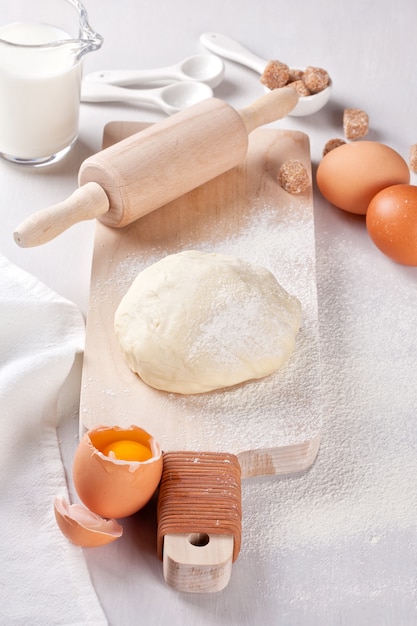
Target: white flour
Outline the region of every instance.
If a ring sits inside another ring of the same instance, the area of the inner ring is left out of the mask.
[[[300,444],[315,438],[321,427],[321,408],[317,300],[315,277],[315,253],[312,208],[303,198],[288,198],[288,204],[279,210],[273,201],[256,200],[245,213],[239,225],[232,223],[227,215],[206,216],[204,236],[189,229],[182,237],[180,246],[175,240],[170,249],[160,246],[130,247],[123,257],[109,260],[110,270],[94,287],[89,310],[109,304],[115,309],[139,272],[167,255],[183,250],[195,249],[207,252],[218,252],[241,258],[270,270],[284,289],[296,296],[301,302],[302,318],[295,349],[288,362],[276,374],[223,391],[191,396],[181,396],[173,394],[157,394],[147,389],[143,391],[152,406],[157,419],[149,417],[149,403],[139,400],[135,418],[157,438],[165,449],[204,449],[237,453],[248,449],[273,448],[291,444]],[[105,382],[88,379],[89,388],[96,384],[103,398],[103,415],[112,415],[108,403],[114,399],[116,409],[118,395],[129,392],[123,387],[116,388],[114,378]],[[81,406],[81,411],[85,424],[89,425],[88,407]]]
[[[249,623],[246,617],[256,615],[256,623],[319,626],[383,625],[388,626],[413,626],[410,615],[417,619],[416,555],[417,551],[417,465],[416,390],[417,334],[416,330],[417,282],[415,269],[399,267],[378,253],[368,239],[362,224],[325,208],[320,212],[318,274],[322,400],[315,387],[315,375],[290,390],[294,405],[283,405],[288,417],[301,404],[306,408],[300,434],[313,434],[323,411],[324,421],[321,447],[315,464],[306,474],[280,479],[272,476],[243,480],[243,529],[241,554],[233,567],[231,580],[223,596],[197,598],[198,612],[221,624]],[[234,232],[225,216],[207,230],[206,238],[190,237],[182,242],[183,247],[240,255],[272,270],[281,284],[300,298],[303,306],[301,341],[310,327],[315,338],[317,315],[315,285],[311,278],[315,263],[310,223],[296,221],[296,202],[285,213],[287,246],[272,228],[275,208],[260,202]],[[261,419],[270,410],[270,396],[280,397],[275,389],[266,394],[261,381],[232,391],[241,396],[230,403],[231,395],[210,394],[204,399],[208,434],[213,440],[233,436],[236,427],[234,402],[244,406],[236,422],[254,421],[260,445],[271,422]],[[108,279],[103,279],[92,306],[104,304],[108,292],[116,305],[117,293],[124,294],[140,269],[174,251],[156,243],[154,248],[140,249],[114,264]],[[281,421],[281,439],[294,437],[294,423],[289,419]],[[176,400],[178,412],[191,412],[190,399],[183,397]],[[222,428],[214,427],[208,418],[219,410],[223,412]],[[104,407],[115,394],[111,383],[102,390]],[[194,598],[179,598],[179,610],[194,603]],[[164,401],[167,408],[172,401],[167,393]],[[286,274],[290,262],[294,275]],[[311,242],[306,256],[305,241]]]
[[[283,480],[267,479],[250,479],[244,484],[246,533],[253,535],[246,547],[256,544],[256,536],[261,522],[264,550],[270,550],[275,541],[280,546],[296,541],[325,543],[334,538],[366,531],[370,542],[378,544],[381,530],[388,524],[397,528],[407,528],[417,519],[417,466],[415,416],[416,396],[415,362],[416,336],[414,321],[417,304],[416,286],[411,272],[375,255],[374,249],[355,259],[358,276],[368,275],[368,292],[358,291],[354,282],[348,291],[339,292],[337,285],[346,263],[352,263],[346,252],[347,242],[343,238],[332,243],[332,265],[323,258],[321,270],[321,348],[323,368],[323,398],[325,422],[324,436],[316,465],[305,476]],[[271,227],[275,209],[263,205],[255,221],[249,218],[246,229],[219,242],[206,241],[199,244],[199,249],[245,256],[258,263],[279,274],[282,266],[276,261],[281,243]],[[110,280],[121,283],[121,293],[127,289],[139,270],[170,252],[156,249],[154,258],[148,252],[120,264]],[[245,396],[244,419],[256,419],[269,400],[261,383],[256,382]],[[307,321],[316,315],[312,283],[299,277],[296,292],[304,304],[303,312]],[[291,242],[293,262],[297,265],[305,244],[302,238],[294,238],[291,221],[292,210],[289,206],[285,234]],[[212,394],[203,399],[209,414],[221,410],[227,417],[228,407],[223,396]],[[279,534],[272,523],[269,536],[265,520],[279,516]],[[176,397],[176,406],[186,410],[191,399]],[[391,402],[400,387],[402,391],[403,405]],[[284,268],[277,277],[286,287],[285,265],[288,259],[284,259]],[[370,415],[365,410],[372,395],[374,410]],[[195,246],[195,241],[183,241],[184,249]],[[253,511],[261,499],[262,511]],[[314,258],[308,260],[314,272]],[[313,415],[309,426],[315,428]],[[308,424],[304,423],[305,433],[309,432]],[[230,393],[241,394],[242,388]],[[355,344],[355,353],[349,348]]]
[[[303,567],[312,572],[319,564],[344,572],[349,592],[357,596],[367,592],[357,583],[351,587],[344,566],[350,572],[368,571],[375,585],[368,592],[378,598],[393,593],[403,595],[406,603],[417,602],[416,576],[404,578],[408,565],[396,562],[396,541],[409,543],[411,561],[415,555],[417,512],[417,432],[416,424],[417,386],[416,366],[417,336],[415,325],[417,306],[416,274],[376,255],[372,247],[359,255],[358,249],[346,256],[346,241],[341,238],[330,242],[332,265],[322,258],[320,271],[323,281],[319,286],[323,402],[325,418],[321,448],[316,463],[306,475],[285,480],[259,479],[244,482],[244,530],[243,541],[245,557],[256,562],[262,573],[260,591],[264,594],[273,594],[274,585],[280,585],[278,570],[271,571],[268,565],[274,553],[282,562],[282,568],[293,549],[303,557]],[[287,595],[314,615],[315,606],[332,605],[331,588],[327,599],[303,596],[294,580],[294,588],[281,590],[281,597]],[[344,285],[348,274],[353,278],[349,291],[339,289],[337,277],[343,275]],[[322,559],[339,554],[340,562],[327,564]],[[275,577],[266,583],[263,575]]]

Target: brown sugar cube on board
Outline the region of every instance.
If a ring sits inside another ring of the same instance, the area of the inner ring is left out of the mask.
[[[343,116],[343,126],[345,137],[350,140],[354,140],[367,135],[369,128],[369,119],[366,112],[357,108],[345,108]]]
[[[409,157],[409,166],[411,171],[415,173],[417,173],[417,144],[413,144],[410,148]]]
[[[273,60],[268,62],[260,79],[261,83],[270,89],[274,89],[284,87],[288,83],[289,77],[289,69],[288,65],[277,60]]]
[[[310,185],[310,179],[307,171],[304,165],[299,160],[291,159],[282,164],[279,170],[277,178],[280,185],[287,192],[295,195],[300,194],[307,190]]]
[[[327,141],[323,149],[323,156],[324,156],[329,152],[334,149],[346,143],[343,139],[339,138],[334,138]]]

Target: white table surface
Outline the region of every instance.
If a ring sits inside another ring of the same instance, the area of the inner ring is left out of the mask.
[[[207,624],[299,626],[328,625],[412,625],[417,623],[417,327],[417,269],[398,266],[378,252],[367,235],[363,219],[335,209],[314,190],[317,255],[317,277],[323,377],[323,439],[318,459],[308,474],[287,480],[259,479],[244,484],[243,491],[243,546],[227,589],[217,594],[180,594],[166,585],[154,549],[154,519],[148,509],[126,523],[124,539],[102,549],[85,551],[92,580],[110,624],[121,626],[139,623],[203,626]],[[115,68],[145,68],[165,66],[203,50],[198,39],[203,31],[227,33],[264,58],[279,58],[295,66],[318,65],[327,68],[334,81],[333,101],[321,112],[309,118],[286,118],[272,127],[302,130],[310,136],[313,173],[327,139],[342,135],[342,111],[348,106],[366,109],[370,118],[370,139],[387,143],[407,159],[410,144],[417,142],[417,82],[415,66],[417,55],[417,3],[413,0],[314,0],[268,0],[229,2],[214,0],[207,2],[147,0],[85,0],[91,23],[104,37],[103,49],[86,57],[85,71]],[[158,121],[165,115],[149,108],[113,105],[82,105],[79,139],[69,158],[54,167],[30,170],[0,162],[0,185],[2,190],[0,242],[2,253],[87,312],[94,224],[85,222],[40,248],[20,249],[11,238],[15,226],[33,211],[61,200],[75,188],[81,161],[99,149],[104,125],[111,120]],[[214,94],[237,107],[243,107],[262,93],[257,74],[227,60],[225,80]],[[71,392],[63,409],[62,441],[65,460],[70,466],[77,420],[78,367],[73,371]]]

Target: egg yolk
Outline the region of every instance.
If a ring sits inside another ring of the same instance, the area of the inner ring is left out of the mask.
[[[108,445],[102,452],[106,455],[115,458],[118,460],[131,461],[146,461],[152,457],[152,453],[150,449],[144,445],[138,442],[129,440],[118,440]]]

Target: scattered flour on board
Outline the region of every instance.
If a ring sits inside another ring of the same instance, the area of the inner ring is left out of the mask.
[[[181,435],[190,423],[200,435],[197,445],[223,451],[232,444],[232,452],[255,448],[273,447],[307,441],[316,435],[321,425],[321,410],[317,299],[315,276],[315,247],[312,208],[298,197],[279,213],[273,204],[259,200],[245,213],[240,224],[231,226],[223,215],[207,230],[206,237],[201,238],[201,233],[183,235],[182,243],[170,249],[157,246],[128,251],[125,257],[114,262],[110,258],[111,269],[95,288],[91,306],[101,306],[109,294],[114,300],[111,305],[115,308],[139,272],[169,254],[192,249],[208,252],[218,252],[238,257],[270,270],[284,289],[293,294],[301,301],[302,319],[295,350],[282,370],[268,377],[223,391],[187,397],[174,394],[165,394],[156,398],[160,413],[173,418],[179,426],[175,433],[164,428],[154,433],[166,449],[181,449],[184,444]],[[257,426],[251,429],[251,442],[245,434],[245,421]],[[210,420],[210,415],[216,415],[216,421]]]

